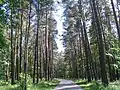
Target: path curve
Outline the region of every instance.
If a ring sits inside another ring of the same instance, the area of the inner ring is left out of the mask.
[[[72,80],[62,80],[54,90],[83,90],[80,86],[75,84]]]

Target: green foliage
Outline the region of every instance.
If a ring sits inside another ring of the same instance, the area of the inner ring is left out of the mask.
[[[44,6],[53,4],[53,0],[41,0],[39,1],[42,7],[43,6]]]
[[[57,80],[47,81],[41,80],[43,81],[41,81],[37,84],[32,84],[32,77],[31,79],[28,75],[27,82],[27,90],[53,90],[59,82]],[[0,81],[0,90],[23,90],[24,84],[23,85],[24,81],[24,75],[22,74],[19,76],[21,77],[21,81],[19,81],[16,85],[12,85],[9,83],[4,81]]]
[[[110,84],[106,87],[104,87],[100,81],[93,81],[89,83],[88,83],[84,80],[77,80],[76,83],[80,85],[84,90],[120,90],[120,81],[110,82]]]
[[[6,45],[6,40],[4,35],[5,35],[4,31],[5,32],[4,24],[3,26],[0,22],[0,49],[4,48]]]
[[[4,0],[0,0],[0,4],[3,4]]]
[[[5,68],[6,67],[9,65],[8,61],[9,63],[10,54],[9,45],[10,45],[7,39],[6,38],[5,34],[6,30],[5,29],[5,25],[1,24],[2,23],[0,20],[0,72],[1,70],[0,75],[0,79],[3,79],[5,75],[4,76]],[[2,13],[4,12],[0,12],[0,14]]]

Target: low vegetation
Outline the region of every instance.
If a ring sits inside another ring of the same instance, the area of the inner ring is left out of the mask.
[[[110,82],[108,86],[106,87],[103,86],[101,82],[102,81],[93,81],[89,83],[88,84],[86,80],[76,80],[76,83],[82,87],[80,88],[83,88],[85,90],[120,90],[120,81]]]
[[[32,83],[32,79],[28,79],[27,86],[27,90],[53,90],[59,82],[57,80],[47,81],[43,80],[38,83],[39,84],[34,84]],[[24,87],[24,82],[15,82],[18,84],[12,85],[8,82],[6,82],[2,80],[0,82],[0,90],[25,90],[23,89]]]
[[[88,84],[86,80],[76,80],[76,82],[75,80],[76,84],[81,85],[79,86],[85,90],[120,90],[120,81],[117,81],[109,83],[110,84],[106,87],[104,87],[101,83],[101,81],[93,81],[89,83]],[[34,84],[32,83],[32,79],[28,79],[27,88],[27,90],[54,90],[54,89],[57,85],[59,82],[60,81],[53,79],[55,80],[49,81],[47,81],[43,80],[38,83],[39,84]],[[0,90],[23,90],[24,86],[24,84],[23,86],[24,82],[18,83],[20,82],[15,82],[18,84],[12,85],[8,82],[6,82],[2,80],[0,80]]]

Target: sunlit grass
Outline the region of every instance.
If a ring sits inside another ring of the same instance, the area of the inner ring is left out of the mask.
[[[86,80],[74,80],[76,84],[80,85],[82,89],[83,88],[85,90],[120,90],[120,81],[110,82],[108,86],[106,87],[103,86],[99,80],[99,82],[93,81],[89,83],[88,84]],[[41,81],[37,84],[32,84],[32,80],[28,80],[27,85],[27,90],[54,90],[55,86],[56,87],[59,82],[60,81],[55,80],[49,81],[45,81],[43,80]],[[23,86],[24,82],[21,83],[19,82],[16,83],[18,84],[12,85],[9,83],[1,80],[0,83],[0,90],[23,90],[24,84]]]
[[[32,84],[32,83],[31,79],[27,84],[27,90],[54,90],[54,89],[59,82],[57,80],[47,81],[41,81],[37,84]],[[0,90],[23,90],[24,86],[22,84],[18,83],[14,85],[12,85],[9,83],[4,81],[0,81]],[[23,83],[24,83],[24,82],[23,81]]]
[[[99,80],[99,82],[93,81],[89,83],[86,82],[88,81],[82,80],[76,80],[76,83],[82,87],[80,88],[83,88],[85,90],[120,90],[120,81],[110,82],[108,86],[106,87],[103,86]]]

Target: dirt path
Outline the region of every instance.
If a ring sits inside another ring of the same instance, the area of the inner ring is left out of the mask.
[[[61,80],[61,81],[58,85],[54,90],[83,90],[80,86],[75,84],[72,80]]]

